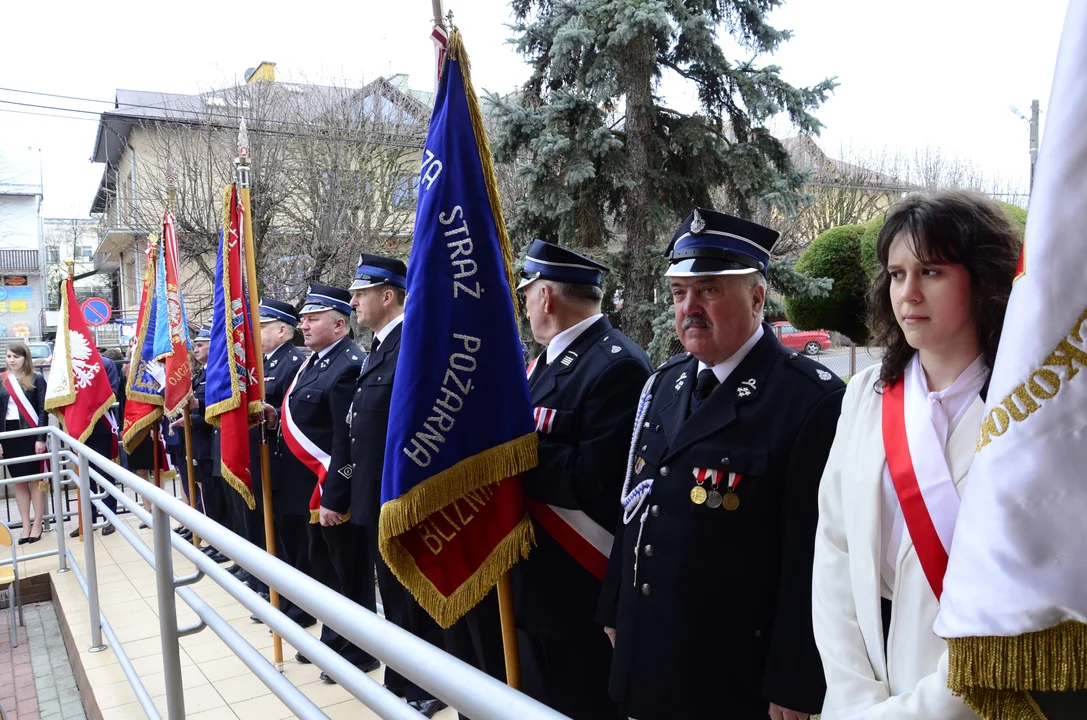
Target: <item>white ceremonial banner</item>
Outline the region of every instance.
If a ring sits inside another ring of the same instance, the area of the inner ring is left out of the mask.
[[[987,399],[986,413],[956,529],[935,630],[941,638],[1008,637],[1044,630],[1070,620],[1087,622],[1087,211],[1087,0],[1071,0],[1066,18],[1029,211],[1024,254],[1011,297]]]

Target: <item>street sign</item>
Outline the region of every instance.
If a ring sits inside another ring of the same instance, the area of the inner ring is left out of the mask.
[[[93,297],[85,301],[82,305],[82,309],[86,322],[92,326],[98,326],[108,322],[111,316],[111,307],[108,302],[101,298]]]

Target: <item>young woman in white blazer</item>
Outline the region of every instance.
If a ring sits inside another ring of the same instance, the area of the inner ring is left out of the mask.
[[[853,376],[848,386],[833,447],[822,478],[813,577],[813,624],[828,684],[822,720],[955,720],[977,716],[947,689],[947,643],[932,633],[956,517],[982,421],[985,388],[995,356],[1019,254],[1020,234],[997,205],[983,196],[958,191],[906,198],[889,212],[876,244],[881,269],[869,297],[869,328],[873,344],[883,349],[882,363]]]

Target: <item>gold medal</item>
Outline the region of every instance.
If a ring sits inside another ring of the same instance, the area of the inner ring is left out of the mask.
[[[740,503],[738,496],[735,493],[729,492],[723,496],[721,503],[725,510],[730,512],[735,510],[739,507]]]
[[[645,467],[646,463],[644,459],[639,456],[636,461],[635,468],[635,474],[641,474]]]
[[[690,498],[693,503],[701,505],[706,502],[707,496],[707,492],[703,487],[696,485],[690,490]]]
[[[722,495],[716,490],[712,490],[708,492],[706,500],[706,505],[711,508],[717,508],[721,506],[723,499]]]

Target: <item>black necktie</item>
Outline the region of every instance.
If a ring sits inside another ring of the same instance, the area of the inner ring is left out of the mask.
[[[370,355],[376,353],[380,346],[381,342],[379,338],[375,336],[372,342],[371,346]]]
[[[711,369],[707,368],[699,372],[696,380],[696,384],[692,395],[691,410],[692,414],[701,405],[720,384],[714,372]]]

